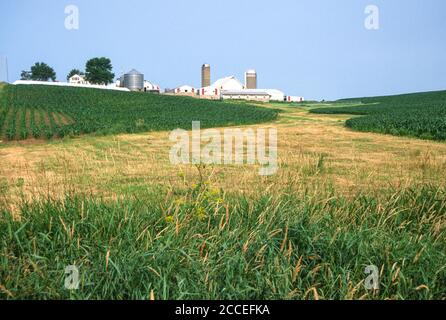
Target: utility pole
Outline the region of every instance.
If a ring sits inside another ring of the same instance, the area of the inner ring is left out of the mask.
[[[9,83],[9,76],[8,63],[7,56],[5,56],[6,72],[6,82]]]
[[[9,81],[9,76],[7,56],[3,55],[0,55],[0,81],[10,82]]]

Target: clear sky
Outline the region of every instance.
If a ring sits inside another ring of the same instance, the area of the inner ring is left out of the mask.
[[[147,79],[169,88],[185,84],[200,86],[200,67],[204,62],[212,64],[212,80],[233,74],[243,81],[244,71],[253,67],[258,71],[259,88],[278,88],[290,95],[301,95],[309,99],[330,99],[446,89],[446,0],[227,0],[223,1],[195,0],[107,0],[0,0],[0,55],[7,56],[9,64],[9,81],[19,79],[21,70],[27,70],[37,61],[46,62],[56,70],[58,80],[64,80],[68,72],[75,67],[83,69],[87,60],[98,55],[111,58],[116,74],[135,68],[144,73]],[[364,11],[367,5],[376,5],[379,9],[379,30],[367,30],[363,24],[367,16]],[[79,9],[79,30],[65,29],[66,5],[76,5]]]

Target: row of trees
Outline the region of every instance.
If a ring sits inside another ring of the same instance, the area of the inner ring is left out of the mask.
[[[103,57],[98,58],[93,58],[86,62],[85,73],[78,69],[72,69],[67,76],[67,80],[76,74],[85,76],[86,81],[92,84],[104,84],[106,85],[113,82],[115,75],[112,71],[113,67],[110,59]],[[56,81],[56,74],[53,68],[43,62],[39,62],[31,67],[31,71],[22,71],[21,76],[21,80],[48,81]]]

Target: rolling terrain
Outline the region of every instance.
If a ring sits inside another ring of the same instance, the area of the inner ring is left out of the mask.
[[[171,165],[169,158],[169,130],[103,135],[90,135],[32,143],[17,141],[0,144],[0,298],[8,299],[275,299],[446,299],[446,188],[444,177],[446,170],[446,144],[441,142],[350,130],[344,124],[352,115],[310,113],[313,108],[350,107],[358,102],[347,101],[324,105],[261,104],[258,109],[279,113],[277,117],[264,123],[239,125],[242,129],[274,127],[278,130],[279,172],[274,176],[260,177],[256,165],[203,166]],[[69,265],[78,265],[81,279],[79,291],[64,290],[65,268]],[[366,290],[365,267],[376,265],[380,272],[380,290]]]

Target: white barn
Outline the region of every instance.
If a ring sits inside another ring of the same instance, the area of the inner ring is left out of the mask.
[[[144,81],[144,91],[147,92],[151,92],[160,93],[161,91],[161,90],[160,86],[149,81],[145,80]]]
[[[242,90],[245,88],[243,84],[234,76],[230,76],[230,77],[223,78],[218,80],[211,85],[212,86],[201,88],[198,93],[202,96],[220,96],[221,92],[224,91],[237,91]]]
[[[183,86],[175,88],[174,93],[177,94],[186,94],[191,95],[189,94],[194,94],[198,91],[195,88],[189,85],[183,85]]]
[[[282,102],[285,101],[285,95],[282,91],[275,89],[246,89],[245,85],[241,82],[234,76],[230,76],[218,80],[210,86],[199,89],[198,94],[203,97],[209,97],[227,99],[255,100],[258,101],[278,101]]]
[[[281,102],[285,101],[285,93],[279,90],[275,89],[261,89],[261,91],[263,91],[269,94],[270,96],[270,100],[273,101]]]

